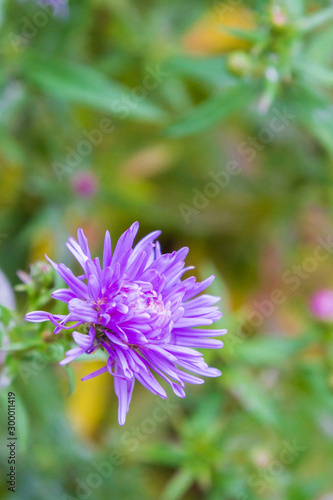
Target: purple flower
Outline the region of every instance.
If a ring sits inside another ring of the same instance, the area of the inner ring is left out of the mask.
[[[327,321],[333,321],[333,290],[329,289],[323,289],[315,292],[310,300],[310,308],[313,316],[320,320]]]
[[[205,294],[194,298],[212,283],[214,275],[202,282],[197,282],[194,276],[181,281],[182,275],[192,267],[185,268],[184,260],[189,250],[185,247],[174,253],[162,254],[159,243],[155,241],[161,231],[155,231],[149,234],[133,247],[133,242],[139,227],[137,221],[121,236],[112,254],[110,234],[106,232],[105,236],[102,267],[98,258],[92,259],[86,238],[82,230],[78,229],[78,242],[71,237],[66,245],[83,268],[83,274],[77,277],[63,264],[57,264],[48,259],[70,288],[56,290],[51,297],[68,303],[69,315],[54,315],[41,311],[32,312],[26,315],[27,321],[40,322],[49,320],[56,326],[54,333],[83,325],[86,333],[73,332],[73,337],[77,346],[66,353],[67,357],[59,364],[66,364],[84,353],[89,354],[102,348],[108,355],[106,366],[86,376],[82,380],[89,379],[107,371],[114,376],[115,392],[119,401],[118,416],[119,424],[124,425],[129,406],[135,379],[153,393],[164,399],[168,396],[153,374],[154,372],[169,383],[177,396],[185,398],[184,383],[201,384],[204,380],[187,372],[212,377],[221,375],[220,371],[207,365],[204,361],[201,353],[192,348],[219,348],[223,346],[222,342],[208,337],[223,335],[227,330],[202,329],[202,326],[210,325],[223,315],[213,306],[220,298]]]
[[[68,5],[67,0],[38,0],[38,3],[43,6],[43,5],[52,7],[53,11],[55,15],[63,16],[68,14]]]

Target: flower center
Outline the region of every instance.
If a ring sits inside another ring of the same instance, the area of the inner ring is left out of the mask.
[[[117,327],[121,328],[124,332],[130,336],[138,331],[147,338],[151,338],[161,339],[166,337],[170,334],[172,327],[170,307],[164,304],[162,296],[155,291],[150,283],[146,282],[123,282],[119,285],[113,284],[96,303],[96,309],[99,313],[99,324],[113,331],[117,331]]]

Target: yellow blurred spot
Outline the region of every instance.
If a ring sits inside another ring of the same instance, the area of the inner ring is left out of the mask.
[[[321,346],[318,342],[317,344],[312,344],[309,346],[303,349],[302,354],[302,359],[305,360],[310,363],[312,362],[317,363],[318,361],[322,361],[324,354],[322,344]]]
[[[209,54],[226,52],[238,49],[243,49],[248,48],[251,44],[247,41],[232,34],[222,28],[234,28],[248,30],[252,30],[256,28],[255,18],[252,11],[243,6],[231,6],[227,3],[217,2],[214,10],[209,12],[199,19],[190,29],[184,37],[184,45],[187,51],[194,54]]]
[[[15,204],[19,195],[23,177],[22,172],[20,169],[5,162],[4,158],[0,158],[1,164],[2,165],[0,179],[1,188],[0,207],[5,208],[12,206]]]
[[[122,167],[122,173],[126,178],[137,179],[146,178],[159,173],[165,170],[170,166],[173,156],[170,148],[163,144],[158,144],[137,152],[126,161]]]
[[[105,413],[109,399],[108,396],[112,388],[113,381],[109,374],[105,373],[94,378],[81,382],[81,378],[88,374],[105,366],[105,362],[93,361],[91,362],[81,362],[73,363],[75,374],[75,389],[72,395],[68,399],[67,407],[69,419],[74,429],[82,436],[94,437]]]
[[[47,229],[44,229],[39,232],[33,236],[29,259],[30,262],[35,262],[40,260],[45,261],[45,253],[50,256],[54,255],[55,251],[54,233],[53,233]]]

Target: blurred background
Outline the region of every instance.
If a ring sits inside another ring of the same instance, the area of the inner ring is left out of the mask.
[[[16,499],[32,500],[61,499],[261,500],[332,500],[333,414],[333,359],[332,336],[333,306],[333,65],[333,5],[325,0],[262,1],[229,0],[180,2],[114,0],[0,1],[0,269],[0,301],[14,313],[1,308],[1,333],[3,350],[10,341],[15,345],[6,357],[1,351],[1,479],[7,475],[6,424],[8,390],[16,393],[18,449]],[[44,253],[78,271],[64,243],[80,226],[86,231],[93,253],[100,254],[105,230],[109,228],[113,241],[137,219],[140,223],[139,237],[154,229],[162,229],[160,240],[164,253],[189,245],[188,265],[195,265],[198,280],[215,273],[216,279],[208,292],[221,296],[222,317],[217,326],[229,329],[222,351],[204,353],[208,363],[221,369],[223,377],[207,380],[203,386],[188,386],[184,401],[172,395],[162,403],[137,383],[126,425],[119,428],[113,382],[108,374],[82,383],[79,379],[100,365],[100,360],[76,362],[70,370],[58,366],[66,346],[51,342],[51,324],[24,324],[23,315],[35,306],[47,307],[53,278],[41,263],[31,267],[24,292],[20,291],[17,269],[29,274],[29,264],[44,260]],[[2,499],[13,498],[4,481],[0,482]]]

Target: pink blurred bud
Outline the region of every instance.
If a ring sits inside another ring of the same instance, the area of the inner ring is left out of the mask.
[[[310,309],[314,317],[320,320],[325,321],[333,321],[333,289],[323,289],[315,292],[310,300]]]
[[[89,172],[79,172],[73,176],[72,176],[71,180],[71,184],[72,188],[77,195],[83,198],[89,198],[93,197],[96,193],[98,188],[98,183],[97,179],[95,175]]]
[[[272,12],[272,23],[274,26],[278,28],[283,27],[287,24],[288,21],[286,13],[280,6],[274,6]]]

